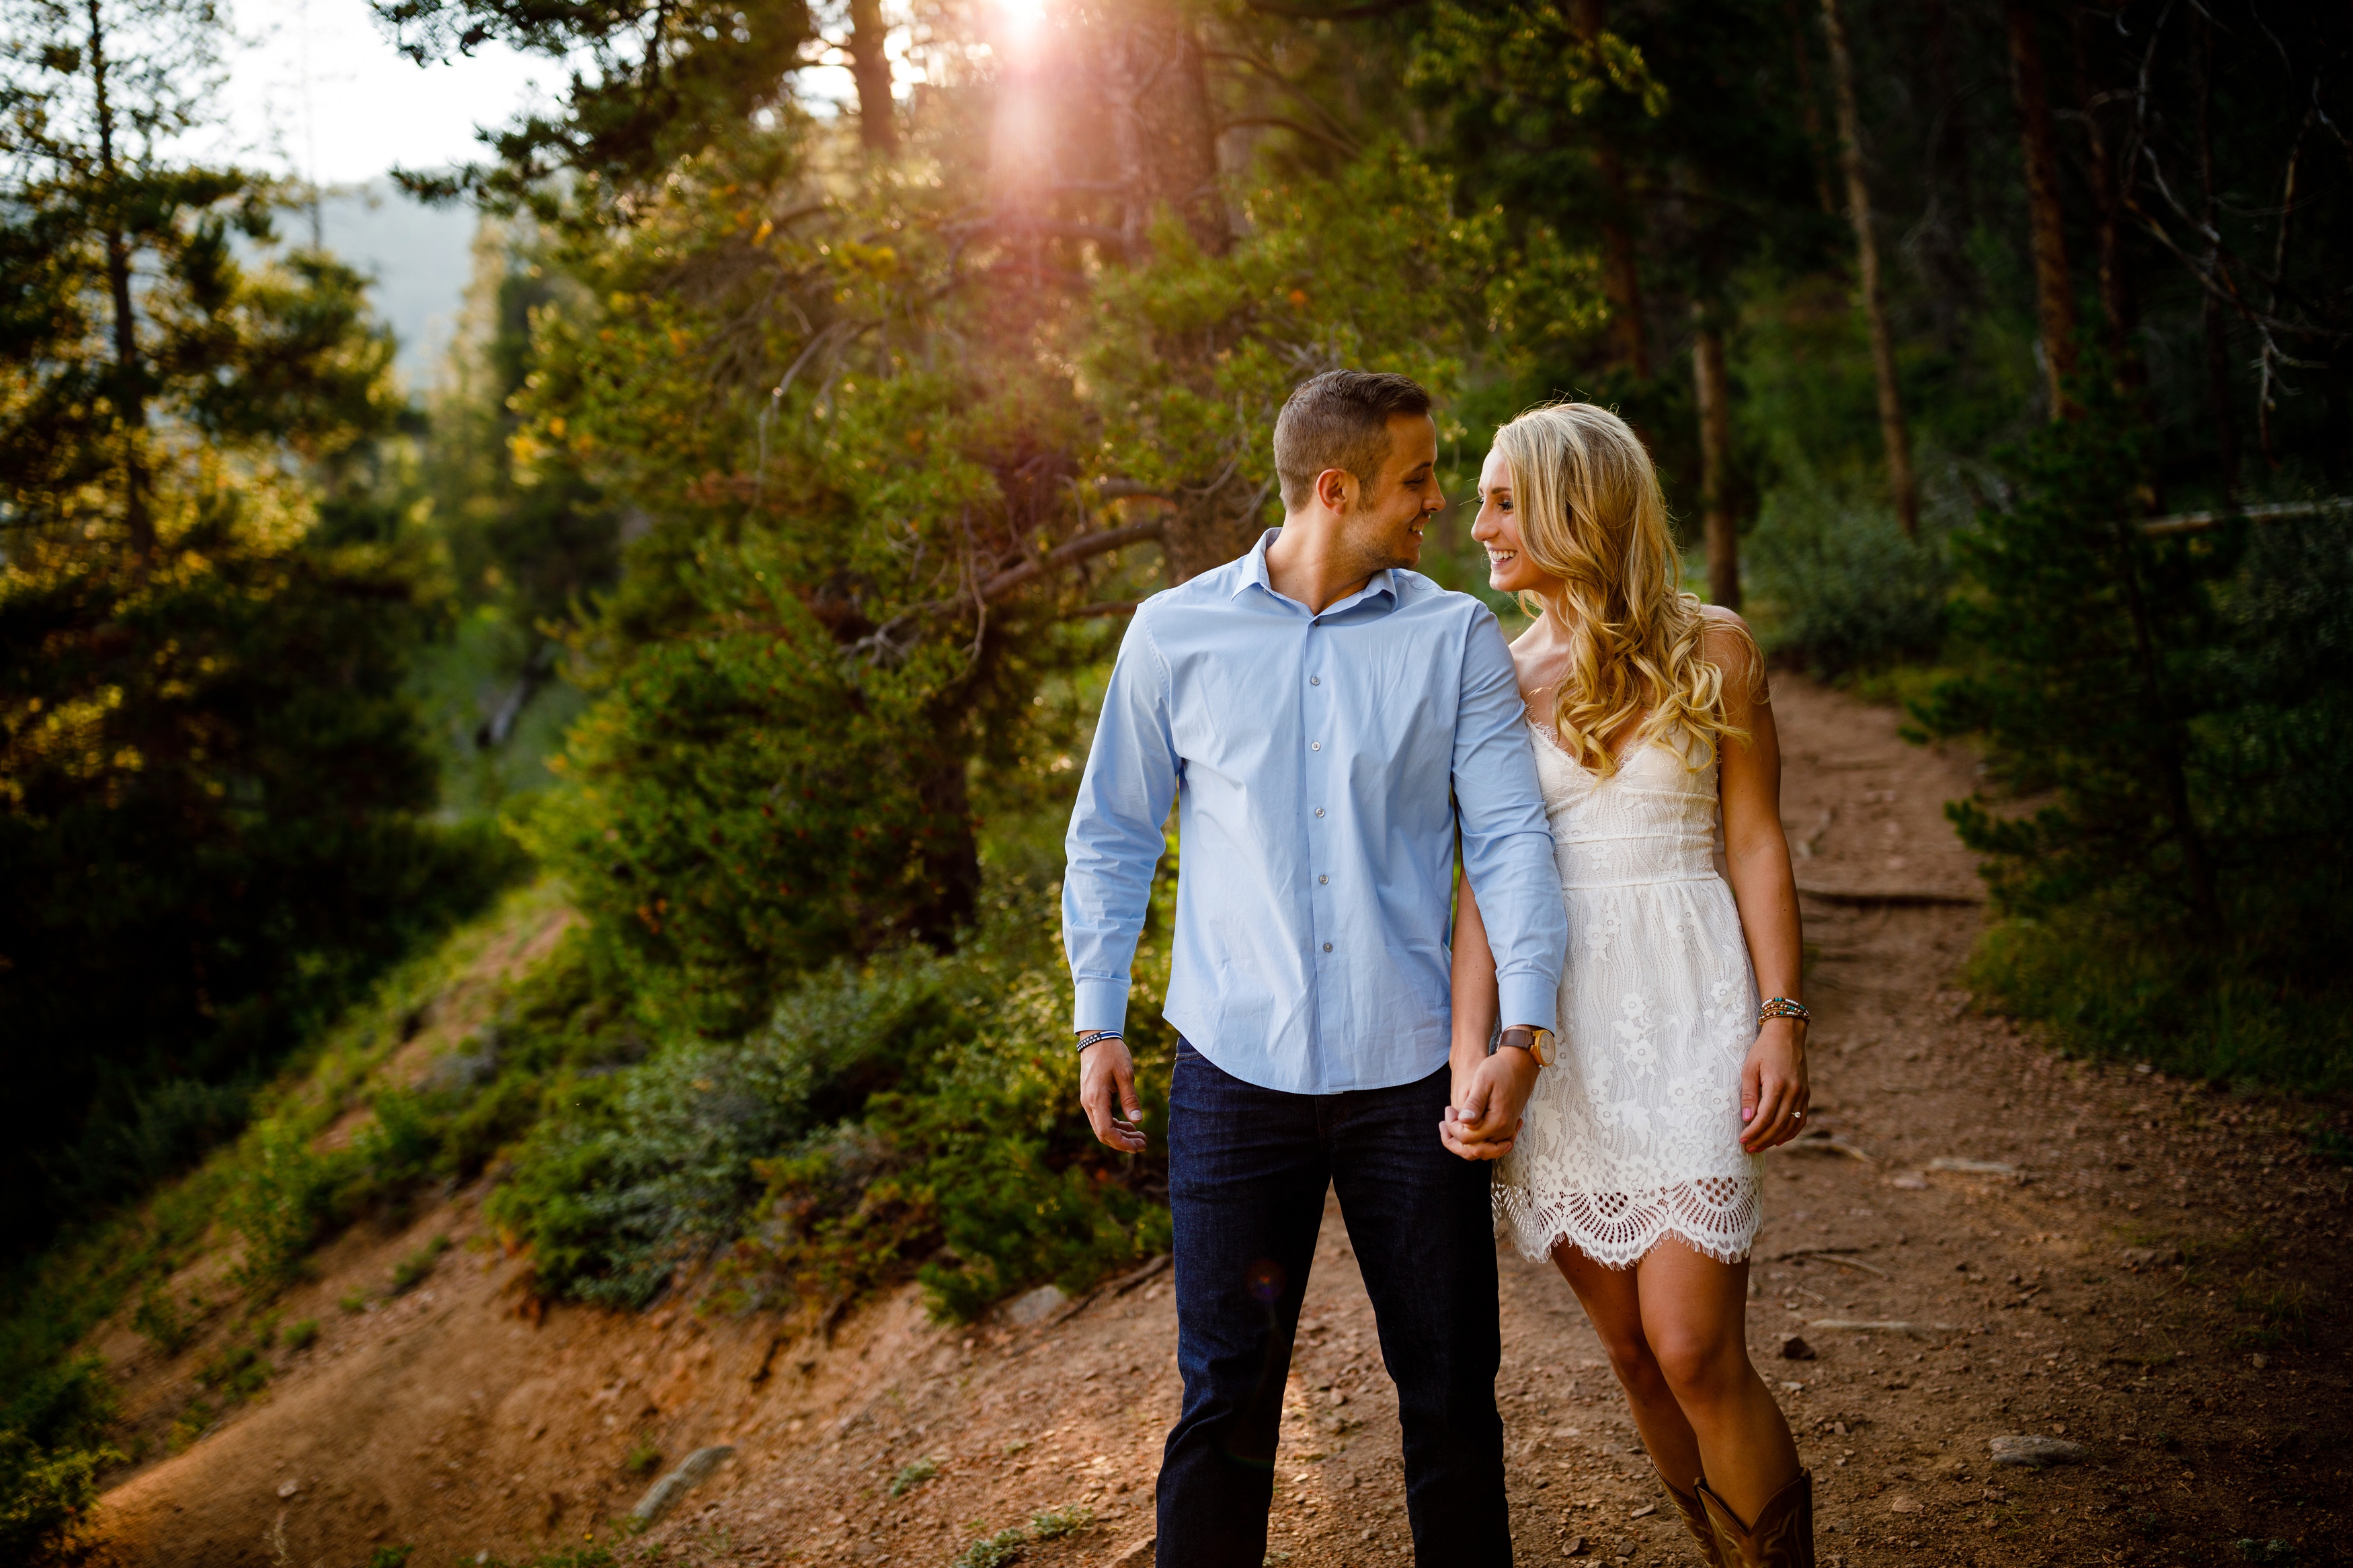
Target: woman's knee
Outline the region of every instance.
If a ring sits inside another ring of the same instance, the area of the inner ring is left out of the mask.
[[[1652,1331],[1649,1338],[1649,1351],[1655,1358],[1659,1373],[1680,1403],[1687,1406],[1710,1405],[1735,1396],[1751,1372],[1744,1344],[1733,1336],[1672,1326]]]

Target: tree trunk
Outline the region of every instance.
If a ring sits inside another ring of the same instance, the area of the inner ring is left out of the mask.
[[[1837,0],[1823,0],[1824,26],[1829,44],[1841,137],[1841,160],[1846,184],[1850,216],[1857,238],[1862,302],[1869,332],[1880,417],[1893,501],[1906,537],[1917,537],[1918,498],[1885,306],[1869,192],[1860,142],[1860,123],[1852,62]]]
[[[2069,399],[2064,387],[2076,368],[2077,348],[2075,311],[2066,249],[2052,121],[2034,9],[2028,0],[2006,0],[2005,16],[2029,195],[2029,210],[2040,329],[2052,418],[2073,417],[2079,411]]]
[[[124,437],[125,523],[133,554],[142,563],[152,557],[155,545],[144,445],[145,423],[143,374],[137,344],[135,312],[131,289],[131,250],[123,222],[124,199],[115,149],[105,30],[99,0],[87,0],[94,112],[100,144],[100,176],[104,186],[106,264],[111,306],[115,362],[112,395]]]
[[[1926,42],[1924,97],[1934,114],[1926,160],[1930,202],[1922,227],[1923,247],[1935,294],[1933,308],[1947,353],[1965,353],[1978,282],[1965,248],[1975,219],[1968,158],[1968,125],[1963,112],[1966,98],[1958,89],[1951,43],[1948,8],[1944,0],[1926,0],[1921,12]]]
[[[2213,289],[2201,289],[2201,313],[2212,418],[2215,425],[2225,502],[2234,500],[2237,492],[2240,459],[2229,374],[2228,321]],[[2198,128],[2203,228],[2211,237],[2204,264],[2210,276],[2219,266],[2219,237],[2215,224],[2214,177],[2211,126],[2212,39],[2211,22],[2201,11],[2198,22]]]
[[[849,47],[859,102],[860,142],[868,152],[886,159],[895,157],[899,145],[893,109],[892,68],[886,52],[887,30],[880,0],[850,0],[849,13],[851,26]]]
[[[1710,596],[1714,603],[1736,611],[1741,602],[1737,531],[1730,497],[1730,452],[1729,402],[1723,329],[1715,310],[1694,301],[1694,374],[1702,462],[1702,505]]]
[[[1639,380],[1649,381],[1651,372],[1641,282],[1632,231],[1632,208],[1625,166],[1606,126],[1597,123],[1593,131],[1597,164],[1605,194],[1599,218],[1602,238],[1603,289],[1611,306],[1611,329],[1619,363]],[[1604,0],[1574,0],[1570,15],[1571,30],[1582,43],[1591,44],[1605,28]]]
[[[1827,145],[1812,77],[1809,37],[1803,19],[1802,0],[1785,0],[1785,7],[1790,28],[1796,86],[1800,121],[1809,151],[1808,164],[1812,174],[1819,205],[1825,215],[1835,216],[1838,211],[1831,170],[1825,156]]]
[[[2101,97],[2094,58],[2093,12],[2078,8],[2072,24],[2077,89],[2086,141],[2086,166],[2095,209],[2097,284],[2110,353],[2120,382],[2136,386],[2142,381],[2131,339],[2137,323],[2137,297],[2123,266],[2120,249],[2122,213],[2125,196],[2118,182],[2130,179],[2130,170],[2119,173],[2100,123]]]
[[[1219,183],[1215,120],[1210,109],[1199,42],[1187,16],[1167,0],[1131,0],[1126,9],[1110,19],[1105,72],[1122,189],[1122,236],[1132,258],[1145,253],[1150,223],[1164,205],[1184,221],[1195,243],[1209,254],[1224,254],[1232,240]]]

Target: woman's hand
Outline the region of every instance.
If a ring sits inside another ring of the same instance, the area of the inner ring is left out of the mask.
[[[1497,1161],[1512,1149],[1522,1123],[1522,1115],[1540,1070],[1530,1052],[1510,1047],[1466,1065],[1458,1061],[1453,1076],[1453,1090],[1447,1118],[1439,1130],[1445,1147],[1464,1160]]]
[[[1764,1023],[1742,1068],[1742,1148],[1753,1155],[1787,1142],[1802,1132],[1810,1093],[1804,1047],[1804,1021],[1788,1017],[1772,1017]]]

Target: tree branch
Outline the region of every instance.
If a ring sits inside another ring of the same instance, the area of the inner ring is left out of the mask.
[[[1039,558],[1024,562],[998,573],[978,584],[977,595],[983,603],[1000,596],[1050,572],[1130,544],[1161,537],[1164,522],[1158,518],[1145,522],[1086,534],[1068,542]]]
[[[1369,0],[1366,3],[1328,11],[1276,3],[1271,0],[1244,0],[1250,9],[1267,15],[1308,21],[1340,21],[1362,19],[1388,15],[1423,5],[1426,0]]]
[[[1283,129],[1328,147],[1346,157],[1355,158],[1361,150],[1352,142],[1290,118],[1280,116],[1241,116],[1221,121],[1218,127],[1219,132],[1238,128],[1257,126]]]

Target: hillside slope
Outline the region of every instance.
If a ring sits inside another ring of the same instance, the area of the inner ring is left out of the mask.
[[[1938,810],[1969,784],[1968,759],[1903,746],[1891,714],[1786,679],[1777,696],[1789,763],[1785,816],[1800,843],[1820,1022],[1813,1046],[1822,1138],[1770,1158],[1767,1224],[1755,1263],[1751,1337],[1818,1476],[1826,1564],[2327,1561],[2347,1529],[2345,1462],[2324,1434],[2348,1384],[2340,1335],[2347,1179],[2306,1158],[2289,1108],[2055,1058],[1970,1008],[1954,976],[1979,922],[1969,867]],[[934,1325],[911,1288],[848,1316],[828,1335],[670,1307],[639,1317],[530,1303],[516,1291],[522,1267],[485,1238],[474,1190],[455,1194],[399,1232],[353,1235],[324,1250],[281,1314],[322,1322],[314,1345],[280,1355],[270,1389],[180,1453],[129,1474],[105,1499],[103,1552],[118,1564],[362,1566],[378,1546],[415,1545],[414,1568],[582,1547],[690,1451],[724,1444],[735,1453],[654,1529],[614,1550],[681,1564],[951,1563],[975,1538],[1021,1528],[1032,1563],[1148,1562],[1153,1468],[1177,1397],[1167,1276],[1149,1270],[1027,1324]],[[1584,1317],[1548,1268],[1504,1259],[1504,1403],[1519,1560],[1694,1561],[1660,1500]],[[1274,1559],[1303,1566],[1408,1562],[1394,1406],[1337,1210],[1318,1250],[1279,1469]],[[185,1404],[205,1344],[164,1363],[118,1321],[96,1341],[126,1378],[133,1422],[155,1427]],[[2044,1472],[1991,1467],[1988,1439],[2021,1431],[2084,1443],[2084,1461]],[[442,1234],[454,1243],[416,1289],[353,1314],[337,1307]],[[1044,1541],[1029,1521],[1041,1510],[1080,1509],[1092,1522]],[[1793,1331],[1814,1359],[1779,1358]]]

